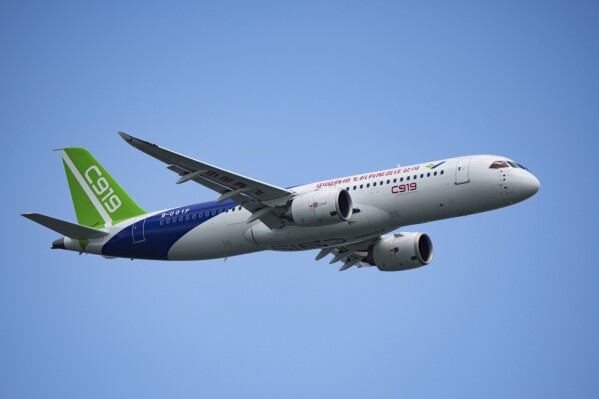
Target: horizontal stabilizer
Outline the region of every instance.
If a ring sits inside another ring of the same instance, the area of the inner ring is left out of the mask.
[[[109,234],[103,231],[73,223],[37,213],[29,213],[21,215],[56,232],[70,238],[78,240],[87,239],[97,239]]]

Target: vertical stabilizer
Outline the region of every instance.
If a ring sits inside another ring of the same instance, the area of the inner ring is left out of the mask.
[[[112,225],[121,221],[146,213],[122,188],[88,151],[82,148],[68,148],[60,150],[63,161],[77,218],[79,224],[90,227],[99,228]]]

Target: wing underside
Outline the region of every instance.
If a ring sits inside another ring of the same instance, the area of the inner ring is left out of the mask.
[[[294,192],[289,190],[265,183],[177,153],[143,140],[138,139],[123,132],[119,132],[120,136],[131,145],[141,151],[167,164],[167,168],[180,176],[178,184],[193,181],[202,185],[220,194],[216,202],[231,200],[239,204],[253,214],[248,220],[248,223],[258,219],[271,229],[285,226],[280,217],[284,210],[285,205]]]
[[[369,249],[380,237],[362,241],[350,244],[322,249],[315,258],[317,261],[329,255],[333,255],[333,257],[328,264],[332,264],[342,260],[343,264],[338,271],[343,271],[355,266],[359,268],[372,266],[371,264],[366,262],[369,253]]]

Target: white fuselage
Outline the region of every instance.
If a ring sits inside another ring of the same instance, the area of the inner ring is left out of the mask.
[[[503,157],[488,155],[478,155],[448,159],[444,161],[414,165],[313,183],[292,188],[298,194],[335,187],[344,188],[351,195],[354,211],[349,220],[326,226],[314,227],[301,227],[290,225],[280,228],[270,229],[259,220],[250,223],[246,222],[252,214],[233,203],[225,204],[202,204],[195,206],[174,208],[145,215],[111,227],[110,234],[102,239],[91,240],[84,251],[91,253],[136,258],[159,259],[152,256],[143,256],[143,252],[135,248],[135,239],[126,244],[133,248],[130,256],[122,242],[118,251],[111,253],[106,243],[115,241],[115,236],[134,228],[145,228],[145,235],[137,235],[138,241],[154,239],[159,240],[162,230],[172,238],[175,233],[175,224],[191,223],[214,211],[216,215],[196,225],[188,225],[166,250],[166,258],[172,260],[195,260],[219,258],[266,250],[293,251],[323,248],[375,238],[404,226],[487,211],[511,205],[529,198],[539,189],[539,182],[528,170],[515,167],[495,169],[489,167],[494,160],[508,160]],[[68,249],[80,248],[74,240],[66,239],[65,243]],[[175,222],[165,224],[166,219],[172,221],[174,216]],[[187,217],[195,213],[199,218]]]

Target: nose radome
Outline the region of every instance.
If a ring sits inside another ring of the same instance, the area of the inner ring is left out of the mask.
[[[527,197],[531,197],[532,196],[538,192],[540,188],[540,183],[538,179],[532,174],[528,172],[526,176],[522,178],[522,185],[525,191],[526,191]]]

